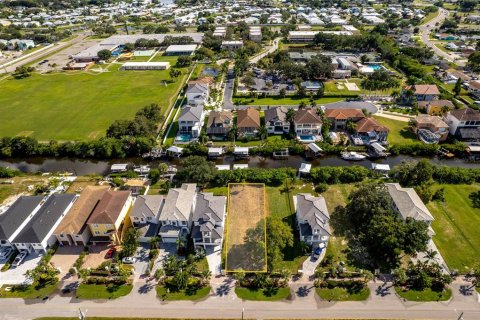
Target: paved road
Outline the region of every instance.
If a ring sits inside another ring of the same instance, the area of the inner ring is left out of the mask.
[[[233,93],[234,82],[235,78],[234,75],[233,68],[229,67],[225,80],[225,86],[223,102],[223,108],[228,110],[229,109],[234,109],[234,105],[232,101]]]
[[[0,69],[0,74],[7,72],[7,73],[15,71],[16,68],[23,65],[28,64],[41,58],[47,56],[52,53],[58,50],[77,43],[83,40],[87,35],[87,33],[82,33],[70,40],[65,42],[60,42],[53,46],[45,50],[39,51],[41,52],[36,52],[27,58],[19,60],[19,61],[9,65]]]
[[[432,30],[436,28],[437,22],[440,26],[449,15],[449,11],[443,8],[439,8],[439,14],[435,18],[424,24],[419,27],[421,35],[421,39],[426,46],[430,48],[439,56],[445,59],[450,62],[454,62],[461,67],[465,65],[464,61],[458,60],[463,58],[454,53],[448,53],[442,50],[435,45],[435,43],[430,40],[430,34]]]
[[[273,45],[269,47],[268,48],[267,50],[254,57],[250,58],[250,63],[256,63],[264,57],[269,54],[272,53],[277,50],[279,45],[279,41],[282,39],[280,37],[273,40]]]
[[[255,319],[278,318],[284,319],[353,318],[424,319],[458,319],[458,312],[464,312],[463,319],[468,320],[480,319],[480,306],[477,295],[464,296],[459,293],[460,283],[452,284],[454,295],[452,301],[421,303],[405,302],[397,297],[390,283],[371,282],[369,286],[372,293],[368,300],[361,302],[348,302],[336,303],[319,300],[314,293],[311,283],[291,283],[292,292],[290,300],[279,302],[254,302],[244,301],[236,297],[234,293],[234,282],[225,278],[214,278],[212,282],[212,291],[209,297],[202,301],[193,302],[185,301],[162,302],[156,297],[154,283],[143,281],[136,282],[131,295],[110,301],[80,301],[71,296],[56,296],[46,302],[41,300],[25,302],[19,299],[0,299],[0,319],[29,319],[48,316],[74,317],[78,315],[78,309],[87,310],[87,316],[134,317],[191,318],[240,318],[244,307],[244,318]]]

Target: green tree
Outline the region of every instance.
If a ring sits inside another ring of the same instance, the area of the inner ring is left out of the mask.
[[[100,60],[108,61],[108,60],[112,58],[113,55],[112,55],[111,51],[107,49],[103,49],[103,50],[98,51],[97,55]]]
[[[138,246],[139,246],[139,231],[132,227],[130,227],[126,232],[123,238],[122,243],[122,254],[124,257],[128,257],[133,255],[136,251]]]
[[[460,94],[461,90],[461,86],[462,82],[460,78],[458,78],[455,84],[455,86],[453,90],[454,95],[457,96]]]
[[[181,161],[181,168],[177,173],[177,177],[181,180],[187,182],[195,182],[204,185],[213,180],[215,176],[216,171],[214,163],[206,160],[203,156],[189,156]]]
[[[177,289],[182,290],[186,289],[187,288],[190,276],[189,275],[186,271],[182,271],[175,273],[175,274],[172,279],[172,283]]]
[[[283,258],[283,250],[287,247],[291,247],[294,243],[294,239],[293,235],[292,230],[288,225],[278,218],[268,217],[267,220],[267,255],[268,267],[270,271],[273,271],[274,266],[278,264]]]
[[[467,66],[473,70],[475,72],[479,72],[480,70],[480,51],[477,51],[473,53],[468,57],[468,62]]]
[[[173,68],[170,68],[169,73],[169,75],[172,81],[174,81],[181,75],[181,71],[177,69]]]

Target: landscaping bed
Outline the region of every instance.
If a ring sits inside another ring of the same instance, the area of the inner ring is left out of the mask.
[[[416,301],[420,302],[433,301],[446,301],[450,299],[452,295],[452,291],[448,288],[441,292],[434,291],[430,288],[425,289],[420,291],[411,289],[406,291],[404,288],[396,286],[395,289],[398,295],[403,298],[409,301]]]
[[[256,289],[241,287],[236,287],[235,292],[238,297],[244,300],[261,301],[276,301],[283,300],[288,298],[290,294],[290,287],[282,288],[274,288]]]
[[[89,284],[83,283],[79,285],[76,291],[76,297],[83,300],[102,299],[115,299],[124,296],[128,295],[133,289],[133,285],[129,284]]]
[[[320,287],[316,288],[316,292],[320,298],[324,300],[333,301],[361,301],[365,300],[369,297],[370,293],[369,289],[364,282],[358,281],[338,281],[328,280],[320,284]]]

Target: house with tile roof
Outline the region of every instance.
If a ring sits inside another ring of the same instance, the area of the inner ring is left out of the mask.
[[[25,227],[36,214],[46,200],[44,196],[20,196],[5,212],[0,215],[0,247],[13,247],[12,241]]]
[[[194,211],[196,200],[196,194],[197,184],[182,184],[181,188],[174,188],[170,189],[165,199],[165,202],[161,211],[159,221],[161,225],[158,234],[164,243],[175,243],[179,238],[186,237],[190,230],[192,225],[193,209]]]
[[[288,109],[284,107],[274,107],[264,111],[265,122],[267,129],[268,134],[282,134],[290,132],[290,123],[287,119],[287,115]]]
[[[211,111],[208,117],[207,128],[206,130],[208,135],[213,136],[223,137],[227,136],[232,128],[233,124],[233,116],[231,112],[227,110],[220,111]]]
[[[438,136],[438,140],[435,138],[436,142],[444,141],[447,139],[449,131],[449,126],[438,116],[434,116],[422,114],[413,119],[414,124],[413,128],[415,132],[418,136],[420,130],[427,130],[436,136]]]
[[[44,253],[46,250],[57,242],[57,238],[53,234],[55,230],[77,199],[79,195],[71,194],[51,194],[42,205],[37,212],[16,237],[12,240],[12,244],[19,250],[25,250],[29,252],[34,251],[38,253]]]
[[[87,224],[92,234],[91,242],[95,244],[98,243],[107,243],[120,244],[125,220],[133,204],[133,199],[130,191],[117,191],[107,190],[98,203],[87,221]]]
[[[237,127],[238,135],[242,137],[245,136],[254,136],[257,134],[260,127],[260,114],[258,110],[251,108],[237,110]]]
[[[426,223],[429,227],[429,235],[431,236],[435,234],[435,233],[431,227],[431,224],[434,218],[428,209],[413,188],[403,188],[397,183],[385,183],[388,192],[392,200],[393,206],[394,211],[398,213],[401,218],[405,220],[408,218],[411,218],[418,221],[422,221]]]
[[[72,245],[77,246],[86,246],[88,243],[92,235],[87,224],[89,218],[97,205],[109,188],[108,186],[87,186],[80,194],[78,199],[68,212],[57,228],[55,229],[54,234],[59,242],[62,246]]]
[[[347,122],[357,122],[365,117],[363,111],[359,109],[349,108],[328,109],[328,107],[325,111],[325,117],[330,121],[331,125],[330,131],[342,131],[346,130],[347,126]]]
[[[403,88],[402,92],[402,96],[403,100],[407,102],[411,102],[413,96],[417,102],[423,101],[427,101],[438,100],[440,96],[439,88],[435,85],[419,84],[408,86]],[[408,93],[411,92],[411,95]]]
[[[449,127],[449,131],[451,135],[454,135],[460,139],[466,141],[480,141],[480,112],[471,108],[466,108],[453,110],[449,112],[444,116],[444,120]]]
[[[299,137],[304,136],[310,136],[321,137],[322,120],[315,110],[310,108],[306,109],[300,109],[296,111],[294,119],[294,128],[295,132]]]
[[[204,248],[211,247],[214,251],[221,250],[223,240],[227,198],[224,196],[214,196],[213,193],[198,193],[196,197],[195,208],[193,214],[193,220],[192,237],[195,247],[199,246]]]
[[[293,198],[297,221],[300,234],[300,240],[310,245],[323,243],[327,243],[329,238],[332,234],[329,224],[330,217],[329,214],[324,197],[322,196],[315,197],[310,194],[296,194]]]
[[[389,129],[381,124],[373,118],[364,118],[357,122],[354,136],[361,139],[365,144],[369,144],[373,142],[386,143],[389,131]]]
[[[159,225],[159,219],[161,210],[165,202],[165,196],[161,195],[141,195],[136,198],[134,204],[129,216],[132,224],[135,229],[139,231],[139,242],[149,242],[151,238],[157,236]]]

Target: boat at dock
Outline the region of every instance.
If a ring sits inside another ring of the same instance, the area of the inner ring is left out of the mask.
[[[356,152],[350,151],[346,151],[341,154],[341,158],[348,161],[361,161],[366,159],[368,157],[364,155]]]

